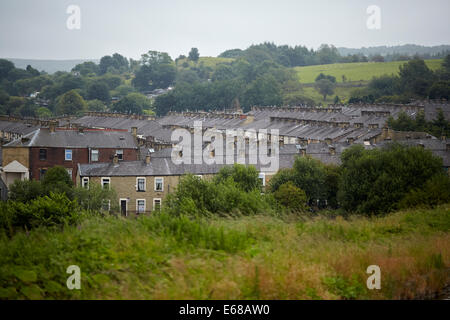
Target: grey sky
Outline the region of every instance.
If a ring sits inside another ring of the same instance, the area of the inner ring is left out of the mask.
[[[157,0],[123,0],[0,0],[0,57],[39,59],[63,59],[96,58],[117,52],[129,57],[139,58],[141,54],[150,50],[166,51],[174,58],[181,54],[186,54],[191,47],[198,47],[202,56],[215,56],[229,48],[245,48],[252,44],[270,41],[277,44],[304,45],[310,48],[316,48],[324,42],[338,46],[353,47],[384,45],[397,45],[411,43],[423,45],[450,44],[450,0],[444,0],[255,0]],[[66,26],[67,15],[66,10],[71,3],[81,8],[81,30],[69,30]],[[381,10],[381,30],[369,30],[366,26],[367,15],[366,10],[369,5],[378,5]]]

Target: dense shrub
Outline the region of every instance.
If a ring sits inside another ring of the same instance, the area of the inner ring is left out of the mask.
[[[366,150],[361,146],[354,146],[343,152],[342,159],[341,176],[338,195],[339,202],[345,210],[363,213],[386,213],[398,209],[398,204],[410,190],[421,188],[430,177],[442,173],[442,159],[432,155],[431,151],[418,147],[407,147],[397,144],[392,144],[382,149]]]
[[[245,215],[255,214],[269,209],[270,206],[268,202],[258,189],[247,192],[243,191],[231,176],[224,180],[218,182],[214,179],[210,181],[191,175],[187,175],[181,179],[175,192],[167,196],[166,203],[169,213],[178,215],[182,214],[201,215],[220,214],[239,213]]]
[[[6,206],[4,204],[0,214],[0,225],[5,229],[7,229],[11,234],[15,228],[24,228],[28,229],[39,226],[55,226],[67,224],[73,224],[79,221],[81,217],[77,203],[73,200],[71,200],[64,194],[59,194],[51,192],[49,196],[42,196],[25,203],[18,201],[9,201]]]
[[[240,164],[235,164],[232,166],[227,166],[223,167],[215,177],[215,181],[218,183],[222,183],[226,181],[230,176],[236,184],[238,188],[246,192],[261,188],[262,184],[259,178],[259,174],[254,166],[247,166]]]
[[[269,183],[269,190],[272,192],[276,192],[280,187],[282,185],[288,182],[292,182],[296,187],[305,191],[309,204],[316,203],[316,200],[327,200],[327,203],[334,207],[337,206],[336,193],[339,175],[339,167],[325,165],[319,161],[309,156],[304,157],[297,157],[295,161],[292,169],[282,169],[274,176],[272,178]]]
[[[307,197],[305,192],[301,189],[297,187],[290,181],[288,183],[282,184],[274,194],[275,199],[283,206],[293,211],[298,212],[306,210],[307,206]]]
[[[73,192],[74,192],[74,197],[82,209],[92,212],[101,212],[106,202],[110,203],[109,207],[111,212],[119,212],[119,205],[117,199],[117,194],[113,188],[109,189],[102,188],[101,184],[95,183],[90,183],[88,188],[80,187],[76,187]]]
[[[70,177],[67,171],[64,167],[60,166],[56,166],[49,169],[45,174],[42,180],[42,186],[45,194],[49,195],[52,192],[65,193],[68,198],[72,200],[74,198],[73,189],[73,184],[72,177]]]
[[[399,208],[408,208],[420,206],[427,206],[432,207],[450,202],[450,179],[447,175],[443,174],[439,174],[434,176],[425,183],[421,188],[410,190],[408,194],[403,198],[399,204]]]
[[[9,188],[9,192],[8,196],[10,200],[24,203],[30,201],[39,197],[40,196],[44,195],[44,191],[39,181],[31,180],[15,180],[13,184],[11,184]]]

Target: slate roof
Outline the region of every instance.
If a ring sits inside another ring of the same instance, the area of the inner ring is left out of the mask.
[[[1,120],[0,123],[0,131],[8,132],[23,135],[27,134],[36,130],[40,127],[33,125],[21,122],[11,121],[5,121]]]
[[[87,116],[85,116],[71,122],[85,127],[96,128],[124,129],[130,131],[132,127],[137,127],[137,134],[146,137],[151,136],[158,140],[162,142],[170,142],[171,134],[171,130],[163,128],[163,127],[159,122],[152,120],[142,120],[125,118],[115,117]]]
[[[125,149],[129,148],[138,149],[134,138],[131,133],[120,131],[113,131],[93,130],[85,129],[83,133],[78,132],[78,130],[68,129],[61,129],[57,128],[55,132],[50,132],[49,128],[41,128],[22,137],[22,139],[17,139],[5,145],[9,147],[44,147],[79,148],[93,147],[100,148],[121,148]]]

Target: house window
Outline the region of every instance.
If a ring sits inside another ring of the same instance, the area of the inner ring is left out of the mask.
[[[39,160],[44,161],[47,159],[47,150],[45,149],[40,149],[39,152]]]
[[[102,205],[102,210],[105,211],[110,211],[110,204],[111,204],[110,200],[103,200]]]
[[[146,179],[141,177],[139,177],[138,176],[136,185],[136,189],[138,192],[142,192],[146,191]]]
[[[199,178],[200,180],[204,177],[201,175],[195,175],[195,177]]]
[[[153,201],[153,210],[160,210],[161,206],[161,198],[154,198]]]
[[[118,160],[123,160],[123,150],[116,150],[116,155],[118,156]]]
[[[92,149],[91,152],[91,160],[92,162],[96,162],[99,161],[99,150],[97,149]]]
[[[40,179],[41,181],[44,177],[46,173],[47,169],[40,169]]]
[[[72,150],[70,149],[66,149],[65,152],[65,160],[67,161],[71,161],[72,159]]]
[[[101,178],[101,182],[103,189],[110,189],[110,178]]]
[[[137,213],[144,213],[145,211],[146,206],[145,203],[145,199],[137,199],[136,202]]]
[[[155,178],[155,191],[163,191],[163,183],[164,179],[162,178]]]
[[[264,186],[265,186],[265,173],[259,173],[259,176],[258,177],[261,181],[261,185]]]
[[[89,177],[83,177],[82,180],[82,187],[85,188],[89,189]]]
[[[71,179],[72,179],[72,177],[73,169],[69,168],[65,169],[67,170],[67,172]]]

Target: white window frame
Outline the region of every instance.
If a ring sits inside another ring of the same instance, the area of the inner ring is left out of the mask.
[[[137,177],[136,180],[136,191],[141,192],[145,192],[146,190],[146,178],[144,177]],[[144,188],[143,190],[139,190],[139,180],[142,179],[144,180]]]
[[[154,191],[159,192],[163,192],[164,190],[164,178],[162,177],[155,177],[154,182]],[[157,179],[161,179],[162,180],[161,185],[161,190],[157,190]]]
[[[116,153],[114,153],[118,156],[118,160],[121,161],[122,161],[124,157],[124,153],[123,149],[116,149]],[[119,154],[119,150],[122,157],[120,159]]]
[[[106,201],[108,203],[108,207],[107,211],[109,212],[111,209],[111,200],[103,200],[104,204]],[[103,209],[103,202],[102,204],[102,211]]]
[[[71,179],[73,178],[73,169],[71,168],[66,168],[66,170]]]
[[[201,181],[203,179],[203,175],[195,175],[195,177],[198,177]]]
[[[153,211],[157,210],[155,209],[156,201],[159,201],[160,208],[161,210],[162,204],[162,199],[160,198],[153,198]]]
[[[99,150],[97,149],[91,149],[91,161],[94,162],[98,162],[99,160]],[[94,151],[96,152],[97,159],[95,160],[93,159]]]
[[[266,177],[264,172],[260,172],[258,176],[258,178],[262,180],[262,186],[265,187],[266,185]]]
[[[119,208],[120,214],[122,214],[121,210],[122,210],[121,204],[123,200],[124,201],[126,202],[126,209],[125,216],[128,216],[128,202],[129,202],[127,198],[119,198]]]
[[[82,179],[81,184],[83,188],[87,188],[89,191],[89,184],[90,180],[89,177],[82,177]],[[86,182],[88,183],[85,183]]]
[[[73,157],[73,149],[65,149],[65,161],[72,161]],[[68,154],[70,154],[70,159],[67,158]]]
[[[108,184],[108,188],[110,191],[111,187],[111,178],[109,177],[102,177],[101,180],[101,185],[103,189],[104,187],[104,181],[107,181],[105,180],[109,181]]]
[[[136,213],[145,213],[146,209],[146,199],[136,199]],[[144,206],[144,210],[143,211],[139,211],[139,201],[143,201],[144,203],[143,208]]]

